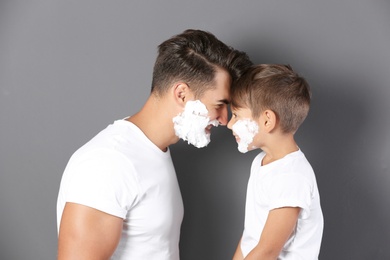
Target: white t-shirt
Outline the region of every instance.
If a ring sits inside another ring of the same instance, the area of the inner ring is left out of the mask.
[[[283,207],[300,207],[301,211],[299,217],[296,228],[291,236],[284,246],[278,258],[282,260],[313,260],[318,258],[322,238],[323,228],[323,217],[320,203],[320,199],[315,176],[311,166],[302,152],[298,150],[278,160],[264,166],[261,165],[265,153],[261,152],[254,160],[251,167],[251,172],[247,189],[247,193],[245,215],[245,225],[241,243],[241,247],[244,257],[258,244],[259,240],[270,210]]]
[[[148,139],[139,128],[130,122],[123,120],[117,120],[73,154],[64,172],[61,182],[57,204],[57,228],[59,229],[62,214],[66,201],[85,205],[124,219],[121,239],[112,259],[118,259],[179,260],[179,250],[178,246],[183,213],[183,203],[169,149],[164,153]]]

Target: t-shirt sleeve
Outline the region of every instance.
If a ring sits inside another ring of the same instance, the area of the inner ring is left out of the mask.
[[[136,203],[139,196],[139,189],[133,166],[123,155],[117,152],[102,150],[97,150],[81,156],[69,169],[69,177],[66,190],[65,197],[66,202],[71,202],[80,204],[91,207],[109,214],[123,218],[131,208]]]
[[[291,175],[287,174],[285,175],[281,175],[274,179],[274,180],[269,187],[268,195],[270,203],[269,204],[270,208],[268,209],[270,210],[283,207],[300,207],[301,211],[299,217],[301,219],[305,219],[309,217],[310,213],[310,207],[312,199],[312,186],[307,178],[301,175]]]

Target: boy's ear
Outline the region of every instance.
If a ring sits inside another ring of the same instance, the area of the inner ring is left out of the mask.
[[[177,104],[181,106],[184,106],[191,96],[191,91],[186,83],[178,82],[180,83],[175,83],[173,90],[174,99]]]
[[[270,110],[265,110],[262,114],[262,120],[261,124],[262,124],[264,129],[269,133],[273,131],[276,127],[277,123],[277,117],[274,111]]]

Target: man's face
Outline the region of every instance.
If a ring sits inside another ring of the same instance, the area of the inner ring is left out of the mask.
[[[199,100],[188,100],[182,113],[181,113],[173,119],[175,132],[178,137],[199,148],[207,146],[210,141],[211,127],[220,125],[218,124],[226,125],[228,117],[227,105],[229,102],[229,92],[231,81],[230,75],[225,71],[221,70],[217,70],[215,77],[215,83],[214,88],[205,91]]]
[[[219,69],[215,75],[215,88],[205,91],[200,100],[206,106],[210,120],[218,120],[219,124],[226,125],[228,121],[228,110],[227,106],[228,106],[230,100],[229,91],[230,91],[231,79],[229,73],[223,70]]]

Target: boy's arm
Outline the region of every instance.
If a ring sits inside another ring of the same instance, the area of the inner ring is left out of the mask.
[[[238,244],[237,248],[233,257],[233,260],[244,260],[244,259],[241,249],[241,238]]]
[[[250,260],[259,259],[263,260],[268,259],[277,259],[284,245],[292,233],[296,225],[301,208],[297,207],[286,207],[274,209],[269,212],[267,220],[261,235],[260,240],[258,244],[245,258],[245,260]]]
[[[63,213],[60,226],[58,245],[58,260],[83,259],[102,259],[109,259],[114,252],[120,240],[123,223],[123,219],[83,205],[72,203],[66,203]]]

